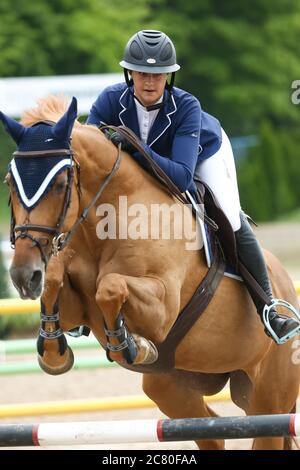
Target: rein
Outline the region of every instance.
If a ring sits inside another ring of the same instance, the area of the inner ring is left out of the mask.
[[[87,218],[89,211],[95,204],[102,194],[104,190],[120,167],[121,162],[122,158],[121,151],[121,145],[119,145],[118,150],[118,155],[113,167],[111,171],[104,179],[95,195],[88,205],[83,210],[80,216],[69,231],[66,234],[62,233],[54,240],[53,238],[53,254],[55,255],[65,247],[70,240],[81,223]]]
[[[125,126],[120,126],[106,125],[99,128],[102,130],[106,129],[110,129],[117,132],[128,140],[138,152],[140,152],[148,163],[151,169],[157,178],[163,186],[169,193],[177,198],[181,203],[186,204],[190,203],[185,194],[181,193],[177,186],[173,182],[168,176],[160,167],[149,155],[144,149],[135,133],[132,130]],[[218,225],[203,211],[198,210],[198,215],[214,232],[218,231]]]

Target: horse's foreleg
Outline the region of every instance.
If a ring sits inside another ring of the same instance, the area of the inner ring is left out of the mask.
[[[294,413],[296,403],[299,391],[300,365],[294,355],[296,342],[290,341],[282,345],[272,344],[260,367],[260,371],[255,380],[247,414],[251,415],[270,414],[279,414]],[[260,437],[253,440],[253,450],[282,450],[292,445],[292,439],[288,437]]]
[[[50,335],[53,335],[61,326],[59,322],[59,307],[58,300],[61,289],[63,285],[64,276],[66,267],[71,260],[72,254],[70,250],[56,257],[52,257],[48,265],[45,278],[45,283],[41,301],[44,306],[44,318],[41,323],[44,327],[44,332],[42,337],[40,333],[38,344],[38,360],[41,368],[47,373],[53,375],[58,375],[67,372],[72,367],[74,360],[72,350],[67,345],[66,340],[63,334],[54,339],[50,339]],[[58,318],[52,321],[50,317],[54,315]],[[57,303],[58,312],[54,309]],[[49,339],[44,336],[49,334]]]
[[[207,406],[199,392],[195,388],[191,389],[183,378],[177,377],[171,374],[161,374],[159,375],[143,374],[143,389],[150,399],[154,401],[162,412],[172,419],[191,418],[214,417],[218,416],[212,409]],[[196,443],[201,450],[224,450],[224,440],[197,440]]]
[[[154,362],[157,357],[157,352],[155,347],[152,342],[159,342],[164,340],[175,318],[166,315],[165,296],[165,287],[160,279],[149,277],[135,277],[122,275],[115,273],[111,273],[102,277],[99,281],[96,296],[96,302],[103,314],[105,321],[107,330],[111,332],[119,330],[120,315],[124,316],[126,328],[133,333],[133,337],[137,351],[132,363],[147,363]],[[112,345],[117,347],[120,343],[120,339],[112,334],[109,338]],[[115,351],[110,354],[114,360],[121,362],[121,353]],[[177,312],[175,303],[172,312]],[[125,339],[122,337],[121,342]]]

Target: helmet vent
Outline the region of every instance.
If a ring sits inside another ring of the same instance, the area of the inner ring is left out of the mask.
[[[130,52],[132,56],[133,57],[137,60],[141,60],[143,57],[143,53],[141,48],[137,42],[135,41],[134,40],[130,46]]]
[[[170,44],[166,44],[161,53],[159,57],[161,61],[165,61],[169,60],[172,56],[173,50],[172,52],[172,48]]]
[[[143,30],[143,36],[149,38],[156,38],[156,39],[161,37],[162,35],[162,33],[158,31],[145,30],[144,32]]]
[[[155,46],[159,45],[159,42],[153,42],[145,41],[147,45],[151,47],[155,47]]]

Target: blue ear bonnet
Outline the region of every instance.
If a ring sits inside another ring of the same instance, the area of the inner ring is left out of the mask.
[[[35,151],[44,151],[48,150],[69,149],[69,140],[64,140],[57,137],[53,131],[54,127],[52,125],[44,123],[38,123],[31,127],[24,128],[24,132],[18,144],[17,151],[29,151],[27,152]]]
[[[58,174],[71,167],[72,163],[71,151],[70,146],[68,141],[59,139],[54,134],[52,125],[41,123],[29,128],[25,128],[22,136],[17,148],[16,156],[11,161],[9,167],[20,201],[26,210],[31,211],[49,191],[53,185]],[[53,155],[37,156],[32,155],[31,152],[52,152],[57,150],[58,154]],[[29,155],[18,155],[18,152],[27,152]],[[59,155],[59,150],[64,150],[63,154]]]

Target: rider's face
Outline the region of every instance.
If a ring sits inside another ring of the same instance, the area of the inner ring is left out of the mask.
[[[150,106],[156,103],[160,98],[163,94],[165,86],[167,79],[167,74],[163,73],[155,74],[132,71],[132,77],[134,84],[134,93],[144,106]]]

